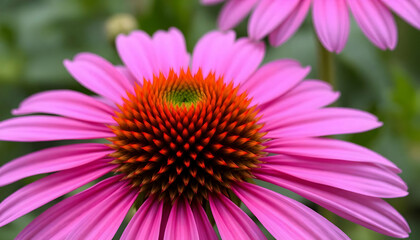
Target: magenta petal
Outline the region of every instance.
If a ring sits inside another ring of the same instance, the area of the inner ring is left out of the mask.
[[[172,28],[168,31],[157,31],[153,36],[153,42],[156,54],[156,61],[158,68],[160,72],[167,76],[171,69],[178,73],[182,67],[182,69],[187,70],[189,63],[190,58],[188,53],[186,49],[186,45],[185,40],[183,35],[177,28]]]
[[[251,239],[255,240],[262,239],[266,239],[264,235],[258,227],[250,218],[247,214],[246,214],[237,206],[227,198],[221,194],[217,196],[210,196],[209,201],[212,213],[216,223],[222,239]]]
[[[24,117],[19,117],[10,119],[0,122],[0,140],[7,141],[27,142],[38,141],[70,140],[75,139],[95,139],[113,137],[114,135],[111,130],[107,127],[105,125],[79,121],[62,117],[50,116],[26,116]]]
[[[163,210],[163,202],[158,200],[153,197],[148,197],[145,202],[144,202],[130,221],[120,239],[122,240],[146,239],[151,240],[158,240],[159,236]]]
[[[55,173],[23,187],[4,200],[0,205],[0,226],[5,225],[43,205],[96,179],[112,170],[115,166],[103,161],[91,163],[74,168]]]
[[[291,89],[306,77],[310,70],[310,67],[302,67],[297,61],[291,60],[276,60],[278,61],[271,62],[258,69],[244,84],[241,88],[241,90],[246,90],[256,103],[260,105],[279,97]]]
[[[269,38],[270,43],[274,46],[279,46],[286,42],[298,29],[304,20],[309,10],[312,0],[301,0],[298,5],[286,19],[275,29],[270,33]]]
[[[252,14],[249,21],[248,27],[248,31],[249,35],[252,39],[259,40],[263,38],[272,31],[284,21],[293,11],[298,4],[300,0],[260,0],[260,2]]]
[[[126,91],[132,91],[133,87],[128,79],[125,78],[114,66],[104,59],[93,54],[85,53],[76,56],[73,61],[65,60],[64,65],[72,76],[81,84],[88,89],[113,101],[117,103],[122,103],[122,97],[126,96]]]
[[[403,180],[390,170],[378,165],[363,163],[327,160],[323,160],[311,158],[306,158],[276,155],[267,157],[260,159],[265,163],[260,166],[264,169],[270,169],[283,174],[287,174],[292,176],[312,182],[334,187],[368,196],[384,198],[391,198],[407,196],[407,187]]]
[[[142,83],[144,78],[150,81],[153,79],[153,74],[158,75],[159,71],[156,65],[156,56],[154,50],[153,42],[151,38],[145,32],[141,31],[135,31],[127,36],[123,35],[119,35],[116,39],[116,44],[118,52],[122,60],[127,67],[137,80],[138,82]]]
[[[263,42],[255,42],[250,40],[246,38],[242,38],[236,41],[230,52],[225,59],[219,59],[222,60],[222,70],[221,74],[223,75],[225,82],[229,82],[233,81],[236,85],[242,83],[252,75],[258,67],[262,61],[264,57],[265,53],[265,46]]]
[[[352,109],[340,108],[326,108],[300,114],[283,119],[279,118],[264,127],[263,131],[269,131],[266,137],[269,138],[288,138],[311,137],[323,136],[341,134],[345,134],[363,132],[380,127],[382,123],[377,121],[376,117],[366,112]]]
[[[124,187],[117,190],[104,200],[100,202],[90,210],[88,214],[83,217],[82,219],[72,226],[72,231],[69,232],[66,239],[92,239],[111,240],[114,236],[125,217],[138,195],[138,190],[131,187],[128,183]]]
[[[395,237],[404,238],[408,237],[410,230],[408,224],[400,214],[386,202],[379,198],[370,197],[322,185],[309,182],[288,176],[275,173],[268,175],[266,171],[256,170],[253,174],[259,179],[272,183],[290,190],[327,209],[342,217],[379,233]]]
[[[181,239],[186,240],[194,240],[199,239],[199,235],[192,210],[191,209],[190,205],[186,199],[179,199],[175,201],[172,207],[166,227],[163,240]]]
[[[198,42],[195,47],[193,52],[192,65],[192,72],[194,73],[201,69],[204,76],[206,76],[211,72],[217,73],[216,77],[222,76],[224,72],[222,70],[224,61],[230,52],[232,48],[235,41],[235,34],[232,30],[225,33],[222,33],[218,31],[212,31],[203,36]]]
[[[218,23],[220,29],[223,30],[227,30],[237,25],[240,21],[244,19],[246,15],[250,12],[257,2],[259,0],[229,0],[224,6],[221,11],[219,16]]]
[[[14,115],[30,114],[35,113],[43,113],[59,115],[84,121],[89,121],[107,124],[116,124],[112,117],[114,114],[114,110],[110,107],[94,98],[81,93],[69,90],[54,90],[38,93],[26,99],[20,104],[19,108],[13,111]]]
[[[396,24],[391,12],[389,10],[380,0],[347,0],[347,2],[350,7],[355,19],[366,36],[378,47],[383,50],[390,49],[394,49],[396,45],[397,41],[397,29]]]
[[[191,207],[197,227],[199,235],[199,239],[202,240],[217,240],[218,238],[208,218],[206,213],[203,208],[200,204],[194,203]]]
[[[0,187],[32,175],[58,171],[67,169],[79,166],[105,157],[109,154],[113,152],[113,150],[103,144],[89,143],[78,144],[56,147],[42,150],[23,156],[3,165],[0,169]]]
[[[418,29],[420,29],[420,2],[417,0],[403,0],[399,1],[393,0],[380,0],[385,4],[391,9],[396,12],[399,16]]]
[[[206,5],[215,4],[223,1],[225,0],[200,0],[202,4],[208,4]]]
[[[78,224],[83,217],[89,214],[91,210],[101,202],[104,201],[119,189],[126,185],[126,181],[121,181],[121,175],[111,177],[98,183],[92,187],[62,201],[58,203],[44,212],[36,218],[21,232],[19,234],[16,239],[22,240],[31,239],[64,239],[77,223]]]
[[[287,118],[287,117],[322,108],[336,101],[340,94],[333,91],[330,85],[318,80],[305,80],[283,95],[271,102],[261,107],[261,122],[266,122],[275,121],[275,119]]]
[[[254,184],[244,182],[238,184],[232,188],[235,193],[276,239],[349,239],[343,232],[330,222],[314,211],[306,206],[294,200]]]
[[[338,53],[341,52],[346,44],[350,30],[350,22],[346,0],[336,0],[332,1],[328,0],[314,0],[313,7],[313,19],[315,26],[316,30],[320,40],[323,44],[327,50]]]
[[[386,167],[396,173],[400,173],[401,171],[395,164],[378,154],[366,148],[349,142],[339,140],[322,138],[302,138],[300,139],[282,139],[271,141],[265,151],[269,152],[269,153],[284,154],[295,156],[323,159],[368,163],[377,164]]]

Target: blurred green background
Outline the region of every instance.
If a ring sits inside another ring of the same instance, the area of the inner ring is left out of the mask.
[[[11,117],[10,110],[17,107],[20,101],[36,92],[53,89],[71,89],[86,92],[64,69],[62,61],[84,51],[93,52],[106,58],[116,64],[120,62],[116,53],[113,41],[116,33],[123,32],[136,27],[151,33],[159,29],[167,29],[172,26],[179,28],[185,35],[190,52],[199,38],[209,30],[216,28],[216,20],[220,6],[202,7],[196,0],[0,0],[0,121]],[[392,52],[383,52],[374,47],[363,35],[355,23],[353,22],[349,41],[344,51],[339,55],[334,56],[336,84],[335,88],[343,93],[337,105],[362,109],[375,114],[385,123],[382,128],[366,133],[341,137],[375,150],[393,161],[403,170],[402,178],[408,183],[410,194],[407,198],[389,200],[406,218],[413,232],[409,239],[420,239],[420,147],[420,32],[398,18],[399,40],[397,49]],[[310,78],[317,78],[319,74],[318,49],[311,20],[309,17],[303,26],[293,38],[279,48],[269,48],[265,61],[281,58],[294,58],[313,68]],[[328,213],[303,199],[289,193],[285,193],[302,201],[323,214],[341,228],[353,239],[390,239]],[[33,151],[51,146],[64,144],[66,142],[42,143],[18,143],[0,142],[1,159],[0,165],[17,157]],[[12,239],[37,215],[52,204],[49,204],[0,229],[0,239]],[[36,175],[0,189],[0,201],[21,187],[41,177]],[[242,23],[236,30],[239,36],[246,36],[246,24]]]

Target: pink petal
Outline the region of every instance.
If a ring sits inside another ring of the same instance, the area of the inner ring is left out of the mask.
[[[299,0],[261,0],[251,16],[249,21],[248,30],[249,35],[252,39],[259,40],[263,38],[281,24],[293,11],[298,6]]]
[[[272,62],[265,65],[256,71],[243,85],[241,89],[249,91],[249,96],[253,98],[256,104],[261,105],[279,97],[302,81],[310,71],[310,67],[303,68],[297,61],[291,60],[279,60]]]
[[[224,67],[222,64],[223,60],[227,57],[231,50],[235,41],[235,33],[231,31],[224,33],[217,31],[212,31],[203,36],[198,42],[195,47],[193,52],[192,65],[192,72],[194,73],[201,69],[204,76],[206,76],[211,72],[217,73],[216,78],[223,74],[222,67]]]
[[[223,239],[266,239],[264,235],[258,227],[250,218],[247,214],[246,214],[237,206],[222,194],[217,195],[219,196],[210,196],[209,201],[212,213],[218,228],[220,234]]]
[[[298,5],[286,19],[275,29],[270,33],[269,38],[270,44],[274,46],[280,46],[290,38],[297,30],[301,25],[305,18],[308,13],[312,0],[301,0]]]
[[[221,11],[218,20],[218,24],[220,29],[225,31],[226,30],[230,29],[237,25],[240,21],[244,19],[246,15],[250,12],[257,2],[259,0],[228,0],[228,1],[224,6]]]
[[[191,206],[192,212],[193,212],[199,235],[199,239],[202,240],[217,240],[218,238],[208,218],[206,213],[201,205],[197,203],[195,203]]]
[[[296,201],[256,185],[245,182],[237,184],[233,189],[235,193],[245,204],[273,236],[277,239],[349,239],[343,232],[326,219],[306,206]]]
[[[58,171],[76,167],[105,157],[109,154],[113,152],[113,150],[103,144],[89,143],[83,144],[76,144],[50,148],[39,151],[23,156],[5,164],[0,169],[0,187],[30,176],[45,173]]]
[[[378,154],[366,148],[349,142],[334,139],[320,138],[302,138],[298,139],[281,139],[270,141],[265,151],[270,153],[283,154],[300,157],[305,157],[322,159],[344,161],[367,163],[376,164],[386,167],[396,173],[400,173],[401,171],[395,164]]]
[[[131,83],[134,87],[136,83],[137,84],[141,85],[142,84],[138,81],[137,80],[129,70],[127,67],[123,66],[116,66],[116,69]]]
[[[223,0],[200,0],[202,4],[210,5],[211,4],[215,4],[225,1]]]
[[[260,122],[266,122],[275,121],[274,119],[286,118],[290,116],[300,114],[322,108],[336,101],[340,94],[332,90],[331,86],[322,81],[316,80],[307,80],[300,83],[295,87],[283,95],[271,102],[260,107],[262,116]]]
[[[72,76],[81,84],[88,89],[113,101],[120,104],[122,101],[122,97],[126,96],[126,91],[132,91],[133,87],[129,80],[123,75],[110,63],[101,57],[88,53],[83,53],[76,56],[73,61],[65,60],[64,65]]]
[[[381,1],[394,11],[402,18],[409,23],[418,29],[420,29],[420,2],[417,0],[398,0],[400,1],[392,0],[381,0]]]
[[[391,12],[386,7],[380,0],[346,0],[351,9],[353,14],[356,21],[359,25],[366,36],[378,47],[383,50],[390,49],[394,49],[396,45],[397,41],[397,29],[396,24]]]
[[[111,171],[116,166],[103,161],[91,163],[74,168],[66,170],[47,176],[20,189],[4,200],[0,205],[0,226],[3,226],[49,202],[90,182]]]
[[[91,97],[81,93],[69,90],[52,90],[54,91],[49,91],[38,93],[28,98],[21,103],[18,109],[13,110],[13,114],[17,115],[39,113],[43,113],[59,115],[84,121],[89,121],[107,124],[115,124],[115,122],[112,118],[114,111],[111,107]]]
[[[194,240],[199,239],[199,235],[192,210],[187,200],[185,199],[176,200],[172,207],[166,227],[165,232],[164,240],[180,239],[187,240]]]
[[[28,116],[24,117],[13,118],[0,122],[0,140],[7,141],[27,142],[36,141],[50,141],[59,140],[82,139],[93,139],[113,137],[114,135],[109,128],[101,124],[95,124],[61,117],[51,116]]]
[[[229,54],[223,59],[219,59],[219,61],[222,61],[222,70],[221,74],[223,75],[225,82],[233,81],[236,85],[241,83],[250,77],[255,71],[263,60],[265,53],[265,46],[263,42],[254,42],[246,38],[242,38],[236,41]]]
[[[325,108],[309,112],[296,115],[297,116],[291,116],[286,119],[276,119],[272,122],[266,124],[263,131],[269,131],[266,137],[269,138],[286,138],[311,137],[354,133],[363,132],[380,127],[383,124],[377,121],[376,117],[366,112],[352,109],[338,108]]]
[[[186,49],[186,45],[185,40],[183,34],[179,30],[175,28],[171,28],[168,32],[162,31],[157,31],[153,36],[153,43],[156,53],[156,61],[159,71],[166,76],[168,75],[170,69],[174,70],[177,74],[181,69],[187,70],[189,63],[189,55]]]
[[[127,36],[123,35],[119,35],[116,39],[116,46],[119,54],[124,64],[130,71],[138,81],[138,82],[142,83],[144,78],[149,81],[153,80],[153,74],[158,75],[159,71],[156,65],[156,57],[153,42],[151,38],[145,32],[141,31],[135,31]]]
[[[408,237],[410,230],[407,223],[399,213],[387,203],[381,199],[357,194],[319,184],[312,183],[302,180],[284,175],[284,176],[274,173],[267,175],[267,171],[261,172],[258,170],[253,173],[257,178],[280,186],[290,190],[327,209],[342,217],[361,225],[374,231],[387,235],[395,237],[404,238]]]
[[[150,240],[159,240],[160,227],[162,219],[163,207],[163,202],[158,200],[153,197],[148,197],[138,210],[129,223],[121,237],[121,240],[147,239]]]
[[[102,201],[92,208],[86,216],[82,219],[72,226],[72,231],[67,235],[67,239],[91,239],[112,240],[114,236],[129,210],[137,197],[139,192],[136,188],[132,188],[127,181],[124,187],[117,190],[109,196],[106,200]]]
[[[350,23],[348,11],[347,6],[345,0],[337,0],[333,1],[327,0],[314,0],[313,9],[313,19],[315,26],[316,31],[318,36],[319,36],[320,40],[327,50],[338,53],[342,51],[346,44],[350,30]]]
[[[64,239],[74,227],[82,219],[91,212],[92,209],[101,202],[106,200],[114,193],[126,185],[126,181],[121,181],[121,175],[117,175],[109,178],[98,183],[92,187],[62,201],[58,203],[44,212],[36,218],[21,232],[19,234],[16,239],[22,240],[25,239]]]
[[[294,157],[277,155],[260,159],[265,163],[260,166],[264,169],[270,169],[281,173],[286,174],[312,182],[334,187],[368,196],[386,198],[402,197],[407,195],[407,187],[403,180],[394,173],[382,166],[365,163],[350,162],[329,160],[322,160],[311,158]]]

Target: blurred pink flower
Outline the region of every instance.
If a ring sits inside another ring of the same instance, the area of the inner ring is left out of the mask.
[[[396,237],[407,237],[410,230],[404,218],[382,198],[405,197],[407,186],[397,175],[400,171],[392,162],[369,150],[351,143],[322,137],[330,135],[364,132],[381,126],[376,117],[368,113],[352,109],[327,107],[340,96],[325,82],[315,80],[304,80],[310,69],[292,60],[277,60],[259,67],[265,55],[265,45],[244,38],[236,40],[233,32],[210,32],[200,39],[193,52],[191,59],[186,49],[184,37],[177,29],[156,32],[152,37],[141,31],[117,37],[117,48],[125,67],[114,66],[99,56],[88,53],[78,54],[73,61],[66,60],[64,64],[75,80],[99,96],[90,96],[69,90],[55,90],[36,94],[23,101],[13,114],[17,115],[38,113],[53,114],[15,117],[0,123],[0,139],[6,141],[34,142],[43,141],[91,139],[108,139],[108,143],[81,143],[51,148],[32,153],[10,162],[0,168],[0,186],[6,185],[32,175],[55,172],[18,190],[0,204],[0,227],[98,178],[106,178],[95,185],[54,205],[39,216],[18,235],[16,239],[112,239],[129,210],[134,205],[139,208],[124,231],[121,239],[218,239],[207,214],[212,214],[222,239],[266,239],[257,225],[235,204],[238,199],[244,203],[275,238],[290,239],[349,239],[342,231],[313,210],[292,199],[249,182],[253,178],[275,184],[296,193],[349,220],[383,234]]]
[[[313,8],[313,20],[318,37],[327,50],[338,53],[342,51],[346,44],[348,38],[350,21],[348,8],[350,8],[356,21],[366,36],[378,47],[383,50],[395,48],[397,41],[397,27],[393,16],[391,10],[397,14],[406,21],[416,28],[420,29],[420,0],[227,0],[219,16],[219,25],[220,29],[225,30],[232,28],[241,21],[252,11],[248,26],[248,30],[249,36],[253,39],[259,40],[268,35],[270,43],[275,46],[279,46],[288,40],[297,30],[307,15],[311,4]],[[216,4],[225,0],[200,0],[204,4]]]

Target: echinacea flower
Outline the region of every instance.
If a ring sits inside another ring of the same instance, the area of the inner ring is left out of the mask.
[[[406,196],[406,185],[397,175],[400,171],[392,162],[369,150],[351,143],[322,137],[329,135],[363,132],[381,126],[377,118],[368,113],[352,109],[325,107],[339,98],[327,83],[316,80],[304,80],[310,69],[292,60],[280,60],[268,63],[259,68],[265,53],[264,44],[244,38],[236,40],[233,32],[210,32],[200,39],[191,57],[187,52],[183,35],[175,28],[167,32],[159,31],[151,37],[140,30],[117,38],[117,49],[126,67],[117,67],[98,56],[87,53],[77,55],[73,61],[64,61],[66,68],[76,80],[98,96],[94,97],[68,90],[56,90],[35,94],[24,101],[13,113],[17,115],[39,113],[51,114],[18,117],[0,122],[0,140],[25,142],[82,139],[107,139],[108,143],[82,143],[45,149],[16,159],[0,168],[0,185],[3,186],[32,175],[55,172],[18,190],[0,204],[0,226],[7,224],[35,209],[98,178],[105,176],[105,180],[52,206],[35,219],[18,235],[16,239],[112,239],[130,208],[138,208],[122,235],[122,239],[218,239],[210,220],[214,220],[222,239],[266,239],[261,230],[237,205],[241,200],[274,237],[284,239],[349,239],[343,232],[316,212],[301,203],[254,183],[253,178],[268,182],[290,190],[347,219],[378,232],[395,237],[407,237],[410,230],[404,218],[383,199]]]
[[[321,42],[327,50],[338,53],[342,51],[346,44],[350,29],[349,9],[363,32],[370,40],[374,44],[382,50],[395,48],[397,41],[397,27],[391,11],[393,11],[410,24],[420,30],[420,1],[416,0],[228,0],[221,11],[218,22],[220,29],[225,30],[229,29],[235,26],[247,16],[252,10],[248,26],[248,33],[251,38],[258,40],[263,38],[268,35],[270,43],[274,46],[279,46],[288,40],[298,29],[307,15],[312,4],[313,10],[313,20],[316,32]],[[200,0],[204,4],[216,4],[225,0]]]

